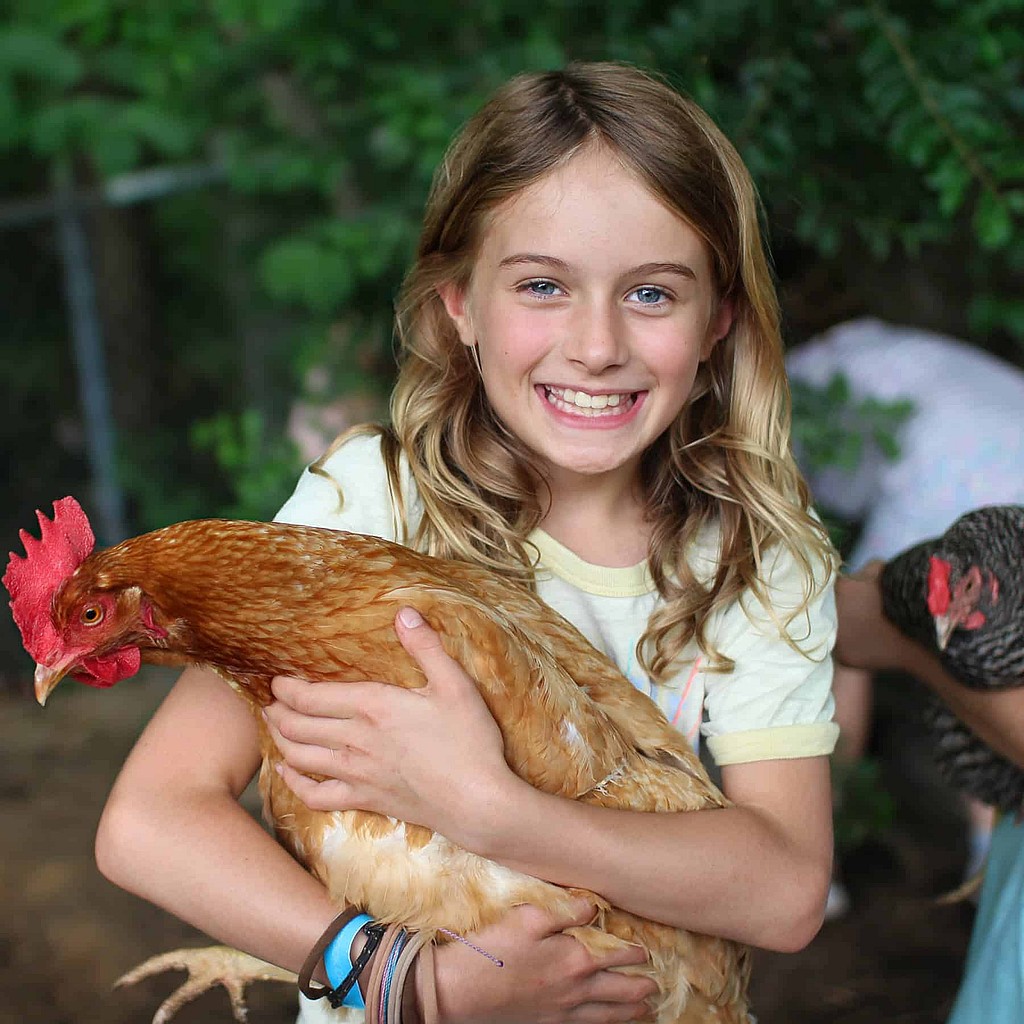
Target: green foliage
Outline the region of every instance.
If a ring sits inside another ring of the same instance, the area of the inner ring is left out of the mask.
[[[859,398],[854,395],[845,376],[837,372],[825,386],[818,387],[801,380],[791,381],[793,443],[802,468],[810,477],[827,467],[853,474],[871,445],[887,460],[897,461],[901,454],[898,439],[899,428],[914,412],[914,404],[908,400],[884,401],[870,396]],[[845,554],[855,537],[858,525],[818,502],[817,510],[828,529],[837,550]]]
[[[793,406],[793,439],[809,472],[832,466],[849,472],[857,467],[863,456],[866,442],[871,441],[888,460],[898,460],[900,453],[897,437],[898,429],[914,412],[914,404],[910,400],[883,401],[873,397],[854,398],[845,375],[837,372],[825,387],[818,388],[802,381],[793,381],[791,385]]]
[[[834,834],[837,853],[845,854],[863,845],[866,841],[883,839],[895,821],[895,802],[884,781],[881,765],[876,760],[865,758],[848,765],[833,760],[833,788],[835,796]]]
[[[163,328],[174,352],[159,355],[169,391],[158,450],[173,454],[174,441],[209,445],[194,454],[199,463],[219,452],[235,492],[209,490],[184,459],[145,460],[142,438],[123,439],[131,496],[148,521],[198,503],[201,512],[256,508],[268,485],[257,465],[312,366],[348,362],[347,376],[386,391],[392,369],[390,307],[412,252],[430,176],[450,136],[495,86],[517,71],[558,66],[568,59],[624,59],[656,70],[705,105],[739,147],[759,183],[772,239],[829,263],[941,251],[962,276],[973,330],[1024,341],[1024,230],[1024,165],[1019,142],[1024,124],[1024,24],[1022,0],[917,0],[888,7],[877,0],[552,1],[538,14],[511,2],[356,5],[313,0],[163,0],[12,0],[0,34],[0,179],[10,196],[39,191],[57,161],[76,167],[84,181],[180,161],[216,162],[225,169],[227,183],[198,196],[169,198],[145,208]],[[850,443],[822,430],[819,457],[844,461],[854,456]],[[62,329],[40,319],[40,347],[62,346]],[[826,407],[810,405],[807,423],[829,426]],[[196,420],[217,426],[189,432]]]
[[[258,412],[248,409],[238,417],[223,413],[194,425],[191,438],[198,449],[211,451],[229,479],[234,493],[234,500],[222,509],[222,514],[231,518],[265,520],[271,518],[286,498],[295,480],[298,458],[293,445],[278,434],[269,438],[266,425]]]

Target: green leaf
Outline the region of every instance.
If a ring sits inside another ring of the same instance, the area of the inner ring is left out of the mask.
[[[310,238],[295,237],[286,239],[269,248],[260,261],[260,276],[268,294],[280,301],[298,303],[315,312],[323,313],[339,309],[354,287],[355,277],[351,264],[338,252],[321,241]]]
[[[0,30],[0,75],[21,75],[35,79],[57,89],[69,87],[79,80],[83,72],[83,63],[79,55],[56,38],[33,29],[16,27]]]
[[[1003,247],[1011,238],[1013,231],[1013,223],[1009,205],[999,196],[994,196],[990,191],[983,191],[979,197],[972,221],[975,232],[979,242],[984,248],[992,250]]]

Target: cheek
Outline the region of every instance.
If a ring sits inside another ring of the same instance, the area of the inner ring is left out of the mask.
[[[485,372],[485,378],[526,372],[550,350],[554,339],[554,326],[549,319],[513,307],[484,318],[477,323],[477,339]]]
[[[660,379],[663,385],[689,394],[701,361],[702,353],[701,340],[676,331],[666,331],[648,339],[646,354],[648,366]]]

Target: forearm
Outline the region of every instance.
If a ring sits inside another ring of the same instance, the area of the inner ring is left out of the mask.
[[[193,668],[182,675],[142,734],[114,786],[99,825],[96,842],[96,861],[103,874],[116,884],[165,909],[222,942],[291,970],[297,970],[320,934],[337,912],[323,886],[290,857],[237,801],[261,763],[256,722],[248,707],[215,675]]]
[[[337,912],[324,887],[291,858],[238,803],[225,794],[177,792],[173,801],[153,800],[143,813],[134,799],[112,797],[100,823],[96,845],[97,864],[104,875],[114,883],[159,906],[218,940],[297,973],[309,950]]]
[[[829,875],[831,852],[829,823],[816,821],[814,830],[822,841],[798,842],[768,814],[753,806],[734,806],[719,810],[671,814],[650,814],[606,809],[549,796],[519,782],[495,806],[500,810],[481,816],[463,839],[471,849],[513,868],[559,884],[577,886],[597,892],[619,907],[665,923],[781,951],[802,948],[818,930]]]
[[[1018,689],[996,691],[971,689],[962,685],[946,672],[938,658],[922,648],[908,641],[909,649],[901,667],[934,691],[976,736],[998,753],[1024,769],[1024,697]]]

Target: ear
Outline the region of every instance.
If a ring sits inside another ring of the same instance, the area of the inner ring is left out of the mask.
[[[465,289],[450,282],[438,287],[438,293],[450,318],[455,325],[462,343],[468,347],[473,347],[477,343],[468,308]]]
[[[708,328],[704,343],[701,350],[701,362],[706,361],[710,356],[716,344],[729,333],[733,323],[734,315],[734,301],[730,298],[719,300],[713,316]]]

